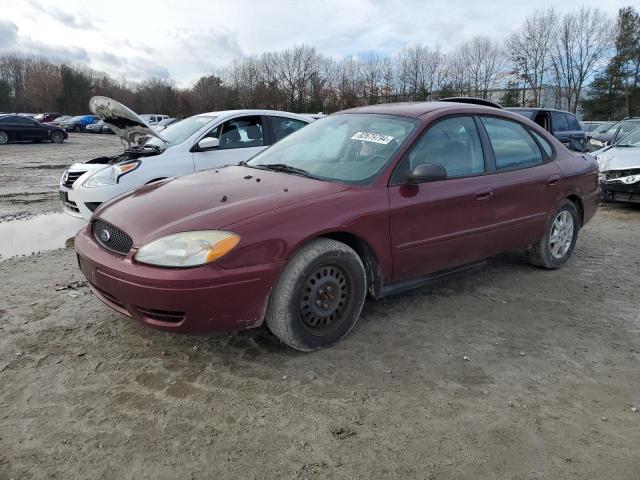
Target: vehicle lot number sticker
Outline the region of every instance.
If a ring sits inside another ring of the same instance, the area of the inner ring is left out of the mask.
[[[357,140],[371,142],[386,145],[394,139],[395,137],[386,135],[374,133],[362,132],[357,132],[350,138],[353,140]]]

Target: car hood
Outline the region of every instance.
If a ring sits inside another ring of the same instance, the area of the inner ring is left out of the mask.
[[[625,170],[629,169],[640,168],[640,147],[627,147],[619,148],[615,146],[605,150],[597,155],[597,159],[600,171],[619,170]]]
[[[181,177],[155,182],[118,197],[98,209],[94,216],[114,225],[130,235],[135,245],[140,245],[165,235],[185,231],[211,229],[222,229],[245,219],[293,204],[300,203],[319,197],[333,194],[349,189],[348,185],[312,179],[297,175],[239,166],[231,166],[215,170],[211,170]]]
[[[139,140],[146,136],[151,136],[156,137],[164,141],[164,139],[155,132],[134,112],[122,104],[110,98],[102,96],[95,96],[90,99],[89,106],[90,110],[107,124],[108,124],[113,132],[129,144],[137,145]]]

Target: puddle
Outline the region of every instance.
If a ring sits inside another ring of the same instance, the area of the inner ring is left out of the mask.
[[[73,246],[73,238],[76,232],[86,224],[85,220],[73,217],[63,213],[54,213],[50,214],[44,214],[24,219],[18,219],[0,224],[0,261],[19,256],[28,255],[40,252]]]

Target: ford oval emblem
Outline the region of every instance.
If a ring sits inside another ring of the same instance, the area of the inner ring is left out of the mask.
[[[106,243],[107,241],[108,243],[111,237],[111,236],[108,230],[104,229],[100,231],[99,235],[101,240]]]

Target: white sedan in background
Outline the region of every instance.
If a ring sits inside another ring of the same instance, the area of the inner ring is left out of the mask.
[[[71,165],[61,177],[59,195],[65,212],[74,216],[89,219],[98,206],[112,198],[146,184],[162,179],[238,163],[248,159],[282,138],[314,121],[311,117],[285,112],[266,110],[233,110],[204,113],[187,118],[171,125],[161,132],[155,132],[137,115],[122,104],[105,97],[93,97],[90,102],[90,109],[104,120],[107,125],[129,145],[123,154],[112,157],[102,157]],[[138,139],[152,137],[138,145]]]

